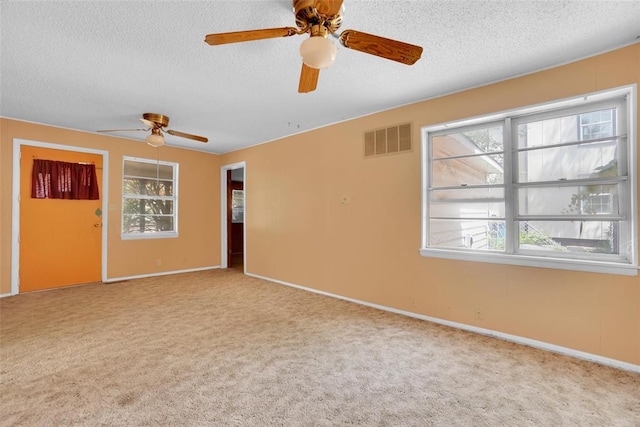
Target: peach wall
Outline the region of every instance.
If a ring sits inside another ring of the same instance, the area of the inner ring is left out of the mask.
[[[13,138],[109,151],[108,181],[108,248],[107,279],[215,266],[220,264],[220,158],[216,155],[190,150],[179,149],[166,146],[156,150],[142,142],[105,135],[82,132],[7,119],[0,119],[0,199],[2,204],[0,212],[0,294],[10,293],[11,289],[11,211]],[[168,161],[179,163],[179,238],[166,239],[121,240],[120,233],[122,159],[129,156]],[[162,265],[156,265],[159,258]]]
[[[640,364],[640,276],[622,276],[420,257],[421,210],[420,127],[554,100],[640,82],[640,43],[574,63],[506,81],[387,111],[224,155],[222,165],[246,160],[246,226],[247,234],[246,269],[251,273],[368,302],[541,341],[634,364]],[[413,123],[414,152],[363,160],[363,133],[368,130],[409,122]],[[475,317],[476,308],[481,310],[481,320]],[[349,203],[341,203],[344,195]]]

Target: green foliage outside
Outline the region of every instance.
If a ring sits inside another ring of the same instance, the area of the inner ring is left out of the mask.
[[[173,201],[159,198],[155,199],[135,198],[136,195],[153,196],[171,196],[173,193],[173,184],[171,181],[152,179],[138,179],[125,179],[123,182],[123,194],[135,196],[134,197],[125,199],[123,206],[123,232],[131,232],[138,233],[148,232],[171,231],[174,229],[173,222]]]
[[[574,213],[591,214],[597,214],[588,203],[590,196],[598,194],[602,192],[602,186],[598,184],[599,185],[589,185],[582,187],[579,192],[572,195],[570,202],[567,208],[563,209],[561,213],[568,214]],[[614,177],[618,176],[618,166],[617,159],[614,159],[605,165],[595,168],[593,173],[589,174],[591,178],[599,178]],[[616,186],[610,186],[611,191],[615,191]]]

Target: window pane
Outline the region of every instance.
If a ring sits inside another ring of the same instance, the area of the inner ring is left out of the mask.
[[[150,195],[169,196],[173,196],[173,182],[171,181],[151,179],[143,179],[124,177],[123,180],[123,193],[130,195]]]
[[[519,245],[521,249],[547,251],[586,253],[619,254],[619,222],[615,221],[610,222],[605,221],[519,221]]]
[[[244,219],[244,190],[239,190],[233,189],[232,192],[231,204],[232,214],[232,223],[243,223]]]
[[[476,202],[449,202],[445,203],[432,203],[429,207],[429,213],[431,217],[467,218],[479,218],[483,217],[488,218],[504,218],[505,214],[505,208],[504,203]]]
[[[430,193],[432,200],[466,200],[489,199],[504,199],[504,187],[478,188],[463,188],[459,189],[439,190],[432,190]]]
[[[581,140],[596,139],[614,135],[613,109],[606,109],[608,110],[603,110],[586,113],[580,115],[581,133]]]
[[[591,185],[587,186],[550,187],[538,188],[518,188],[519,215],[592,215],[601,214],[618,215],[620,211],[618,204],[618,199],[619,190],[618,185]]]
[[[502,125],[473,130],[434,136],[431,141],[432,159],[462,155],[487,153],[504,151],[503,140],[503,128]]]
[[[152,233],[174,231],[173,216],[152,215],[124,214],[123,217],[123,233]]]
[[[503,154],[493,154],[480,156],[460,158],[445,160],[434,160],[432,164],[433,187],[454,186],[464,184],[470,185],[495,184],[503,184]]]
[[[519,164],[519,182],[551,181],[551,180],[591,178],[618,176],[618,162],[617,157],[618,145],[616,141],[602,142],[520,152],[518,156]]]
[[[128,198],[123,200],[123,212],[126,214],[143,214],[166,215],[173,215],[173,200],[143,199]]]
[[[597,137],[613,136],[615,131],[612,119],[614,113],[614,109],[604,109],[588,113],[568,115],[526,123],[519,124],[517,130],[517,148],[533,147],[585,140]]]
[[[142,162],[130,160],[124,160],[124,166],[123,175],[137,177],[169,180],[173,180],[173,167],[174,166],[148,162]]]
[[[467,220],[429,220],[429,246],[437,248],[462,248],[488,250],[504,250],[504,221],[491,221],[485,220],[481,221]]]

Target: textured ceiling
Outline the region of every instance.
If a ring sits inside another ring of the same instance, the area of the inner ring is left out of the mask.
[[[23,1],[1,0],[0,116],[88,131],[142,127],[138,119],[145,112],[157,112],[171,117],[170,128],[209,137],[208,145],[168,136],[167,144],[222,153],[398,106],[558,65],[638,41],[640,33],[640,1],[515,1],[511,0],[473,1],[372,1],[345,0],[342,29],[354,29],[423,46],[423,57],[411,67],[338,46],[338,58],[332,68],[321,71],[317,91],[306,94],[297,93],[301,64],[297,50],[306,35],[209,47],[203,39],[209,33],[289,26],[295,26],[290,0],[208,1]],[[142,141],[147,134],[140,132],[113,134]]]

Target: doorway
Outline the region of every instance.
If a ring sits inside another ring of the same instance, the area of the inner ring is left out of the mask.
[[[221,203],[222,207],[221,216],[221,240],[222,244],[221,257],[221,268],[232,268],[243,272],[247,271],[245,263],[246,258],[245,243],[246,230],[245,221],[246,216],[245,211],[246,188],[245,181],[245,162],[223,166],[221,170]]]
[[[12,294],[103,281],[105,277],[106,239],[106,168],[108,164],[107,152],[31,141],[14,140],[14,157],[12,235]],[[35,158],[73,163],[87,163],[95,165],[100,198],[96,200],[43,199],[31,198],[31,172]]]

